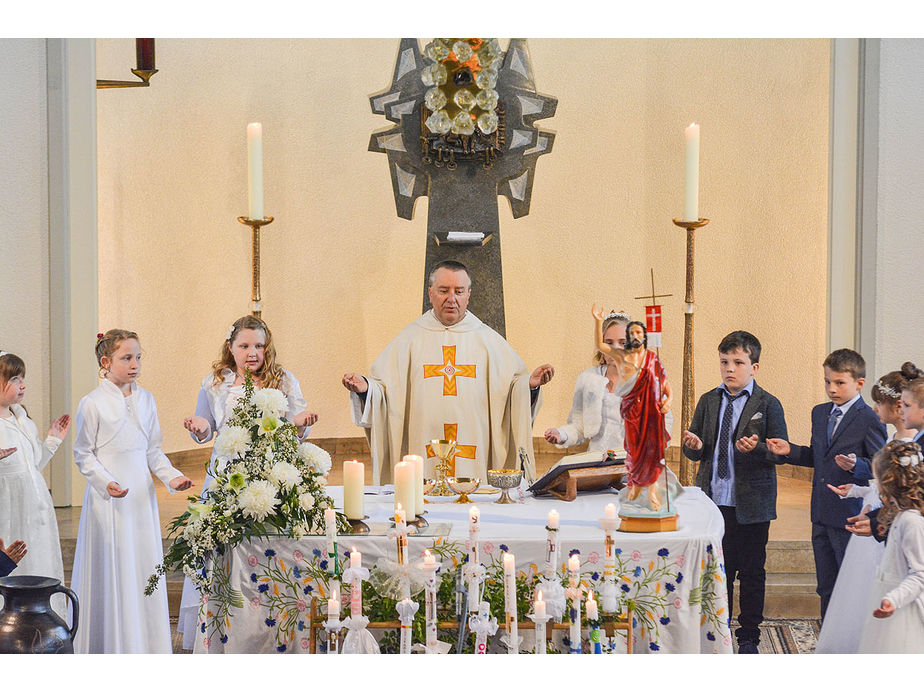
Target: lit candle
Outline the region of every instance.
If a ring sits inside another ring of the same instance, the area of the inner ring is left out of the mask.
[[[616,518],[616,508],[614,503],[608,503],[605,507],[605,519],[611,520]]]
[[[414,486],[415,471],[413,463],[407,462],[397,462],[394,467],[395,503],[401,505],[409,516],[415,516],[415,498],[416,496]]]
[[[424,566],[435,566],[435,558],[429,550],[425,550],[424,557]]]
[[[478,507],[473,505],[470,509],[470,527],[469,525],[470,534],[479,532],[480,526],[480,511]]]
[[[354,574],[351,583],[351,601],[350,605],[351,613],[351,617],[356,618],[362,616],[362,581],[359,575]],[[350,568],[356,570],[362,567],[362,554],[353,547],[350,554]]]
[[[568,563],[568,567],[570,572],[575,573],[579,572],[580,568],[580,557],[577,553],[570,556]]]
[[[685,144],[685,176],[684,199],[684,221],[698,221],[699,158],[700,140],[700,125],[693,123],[684,130]]]
[[[588,619],[593,621],[598,620],[598,606],[597,602],[594,598],[593,592],[589,592],[586,604],[586,611]]]
[[[264,215],[263,192],[263,160],[262,123],[250,123],[247,127],[248,173],[249,219],[262,219]]]
[[[548,514],[548,527],[552,529],[559,529],[559,514],[557,510],[551,509]]]
[[[330,598],[332,599],[328,599],[328,619],[338,619],[340,612],[340,602],[336,599]]]
[[[350,554],[350,568],[357,569],[362,567],[362,554],[354,547],[353,547]]]
[[[406,512],[403,508],[399,502],[395,509],[395,513],[394,518],[396,525],[399,534],[405,532],[406,532]]]
[[[361,520],[364,516],[364,503],[363,499],[364,489],[364,464],[356,460],[348,460],[343,462],[344,496],[344,511],[348,519]]]
[[[328,556],[333,557],[336,551],[335,546],[336,522],[336,514],[334,508],[326,508],[324,512],[325,526],[325,531],[327,542],[327,550]]]
[[[537,619],[543,619],[547,617],[546,608],[546,604],[543,600],[541,591],[537,591],[536,596],[534,603],[534,614]],[[539,625],[537,622],[537,629]]]

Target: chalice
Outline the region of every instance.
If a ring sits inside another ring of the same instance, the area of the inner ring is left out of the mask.
[[[453,502],[458,503],[472,503],[467,494],[474,492],[480,485],[481,481],[479,478],[457,477],[447,477],[447,484],[455,493],[459,494],[459,498]]]
[[[434,439],[430,441],[430,445],[435,455],[439,460],[435,467],[437,483],[429,493],[432,496],[451,496],[456,495],[449,487],[447,481],[447,477],[451,468],[450,461],[455,452],[456,445],[456,441],[452,440],[446,440]]]
[[[497,488],[501,489],[501,497],[494,503],[503,504],[509,504],[517,502],[509,497],[507,490],[518,487],[522,479],[523,474],[522,470],[516,469],[500,469],[498,470],[488,470],[487,475],[488,483]]]

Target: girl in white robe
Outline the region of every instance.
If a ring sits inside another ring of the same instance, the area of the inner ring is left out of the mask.
[[[44,441],[40,440],[37,427],[20,403],[25,395],[25,363],[15,354],[0,352],[0,449],[7,450],[13,449],[11,453],[0,457],[0,537],[8,541],[24,540],[29,551],[17,566],[17,575],[32,575],[56,578],[64,585],[64,574],[57,522],[51,496],[41,473],[61,443],[69,427],[70,417],[65,414],[53,422]],[[64,596],[56,595],[52,602],[54,609],[62,618],[66,618],[67,612]]]
[[[172,653],[166,589],[162,583],[151,597],[144,594],[148,579],[163,560],[161,526],[151,473],[161,480],[172,493],[190,488],[193,482],[172,466],[161,448],[162,438],[153,395],[135,383],[140,371],[140,346],[135,333],[122,330],[111,330],[97,339],[97,358],[106,375],[101,385],[80,400],[77,411],[74,450],[77,466],[88,481],[81,512],[71,586],[80,601],[80,622],[75,641],[75,653]]]
[[[219,360],[213,364],[213,370],[202,381],[196,405],[195,416],[184,419],[184,424],[194,441],[199,444],[206,444],[219,434],[243,394],[245,374],[248,369],[254,378],[255,388],[270,387],[282,390],[289,404],[285,418],[296,425],[299,440],[304,441],[308,436],[311,427],[317,420],[317,414],[306,411],[306,403],[296,377],[277,363],[271,332],[262,320],[250,315],[239,318],[231,325],[223,343]],[[183,648],[189,650],[194,647],[201,596],[190,579],[185,577],[178,622],[178,632],[183,634]],[[218,463],[213,449],[202,492],[204,498],[212,479],[212,465]]]

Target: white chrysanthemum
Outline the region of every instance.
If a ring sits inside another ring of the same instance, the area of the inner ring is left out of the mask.
[[[263,388],[255,393],[253,397],[253,403],[260,411],[264,417],[281,417],[285,415],[288,410],[288,402],[284,393],[277,389],[273,388]]]
[[[300,458],[309,466],[311,470],[323,476],[327,475],[331,468],[331,457],[325,450],[309,442],[305,442],[298,445],[297,452]]]
[[[269,481],[259,480],[250,483],[238,496],[238,502],[244,515],[259,521],[264,520],[280,502],[276,495],[276,489]]]
[[[307,511],[311,510],[314,506],[316,502],[314,496],[310,493],[303,493],[298,496],[299,505],[303,510]]]
[[[278,462],[273,465],[268,474],[268,478],[276,485],[285,489],[290,489],[301,480],[301,475],[298,469],[290,463],[284,462]]]
[[[225,426],[217,437],[214,446],[217,459],[230,460],[246,453],[250,446],[251,440],[250,432],[246,429],[236,426]]]

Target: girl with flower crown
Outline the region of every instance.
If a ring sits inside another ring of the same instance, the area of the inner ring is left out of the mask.
[[[152,476],[152,472],[172,493],[190,488],[193,482],[174,467],[161,449],[162,437],[155,402],[151,393],[137,385],[141,364],[141,350],[136,332],[114,329],[97,336],[96,354],[103,378],[101,385],[80,400],[75,417],[76,427],[74,454],[77,467],[87,480],[77,537],[71,586],[80,601],[80,619],[73,649],[79,653],[171,654],[172,650],[166,589],[151,597],[144,595],[145,580],[163,560],[161,525]]]
[[[850,538],[816,646],[816,652],[848,654],[857,652],[862,626],[867,614],[856,609],[856,604],[865,604],[883,554],[884,545],[873,537],[855,535]],[[914,428],[906,428],[901,415],[901,390],[914,377],[903,370],[890,372],[878,379],[870,391],[874,410],[883,424],[895,428],[891,441],[911,441],[917,432]],[[875,509],[881,506],[877,482],[874,478],[867,487],[849,484],[836,487],[829,484],[828,489],[844,498],[862,498],[865,506]]]
[[[56,517],[51,496],[41,473],[65,437],[71,418],[65,414],[52,423],[44,440],[40,439],[37,427],[21,404],[26,391],[26,371],[24,361],[14,354],[0,351],[0,538],[25,541],[29,553],[19,563],[17,574],[47,576],[64,582],[64,572]],[[66,606],[63,597],[53,599],[54,608],[63,618],[66,614]]]
[[[246,372],[250,372],[259,398],[261,388],[281,390],[287,402],[285,418],[296,426],[299,440],[303,441],[308,437],[311,427],[318,419],[318,414],[306,410],[306,403],[296,377],[277,363],[272,335],[267,325],[261,319],[248,315],[238,319],[228,328],[218,360],[213,363],[212,371],[202,380],[194,416],[185,418],[184,425],[196,443],[207,443],[220,433],[243,394]],[[200,602],[199,594],[192,582],[185,578],[177,631],[184,635],[183,649],[193,649]],[[213,446],[211,457],[203,487],[203,498],[213,478],[212,465],[219,464],[217,446]]]
[[[873,458],[873,469],[883,505],[878,515],[878,523],[888,534],[885,551],[877,573],[860,641],[859,653],[924,653],[924,514],[924,457],[917,442],[891,441]]]

